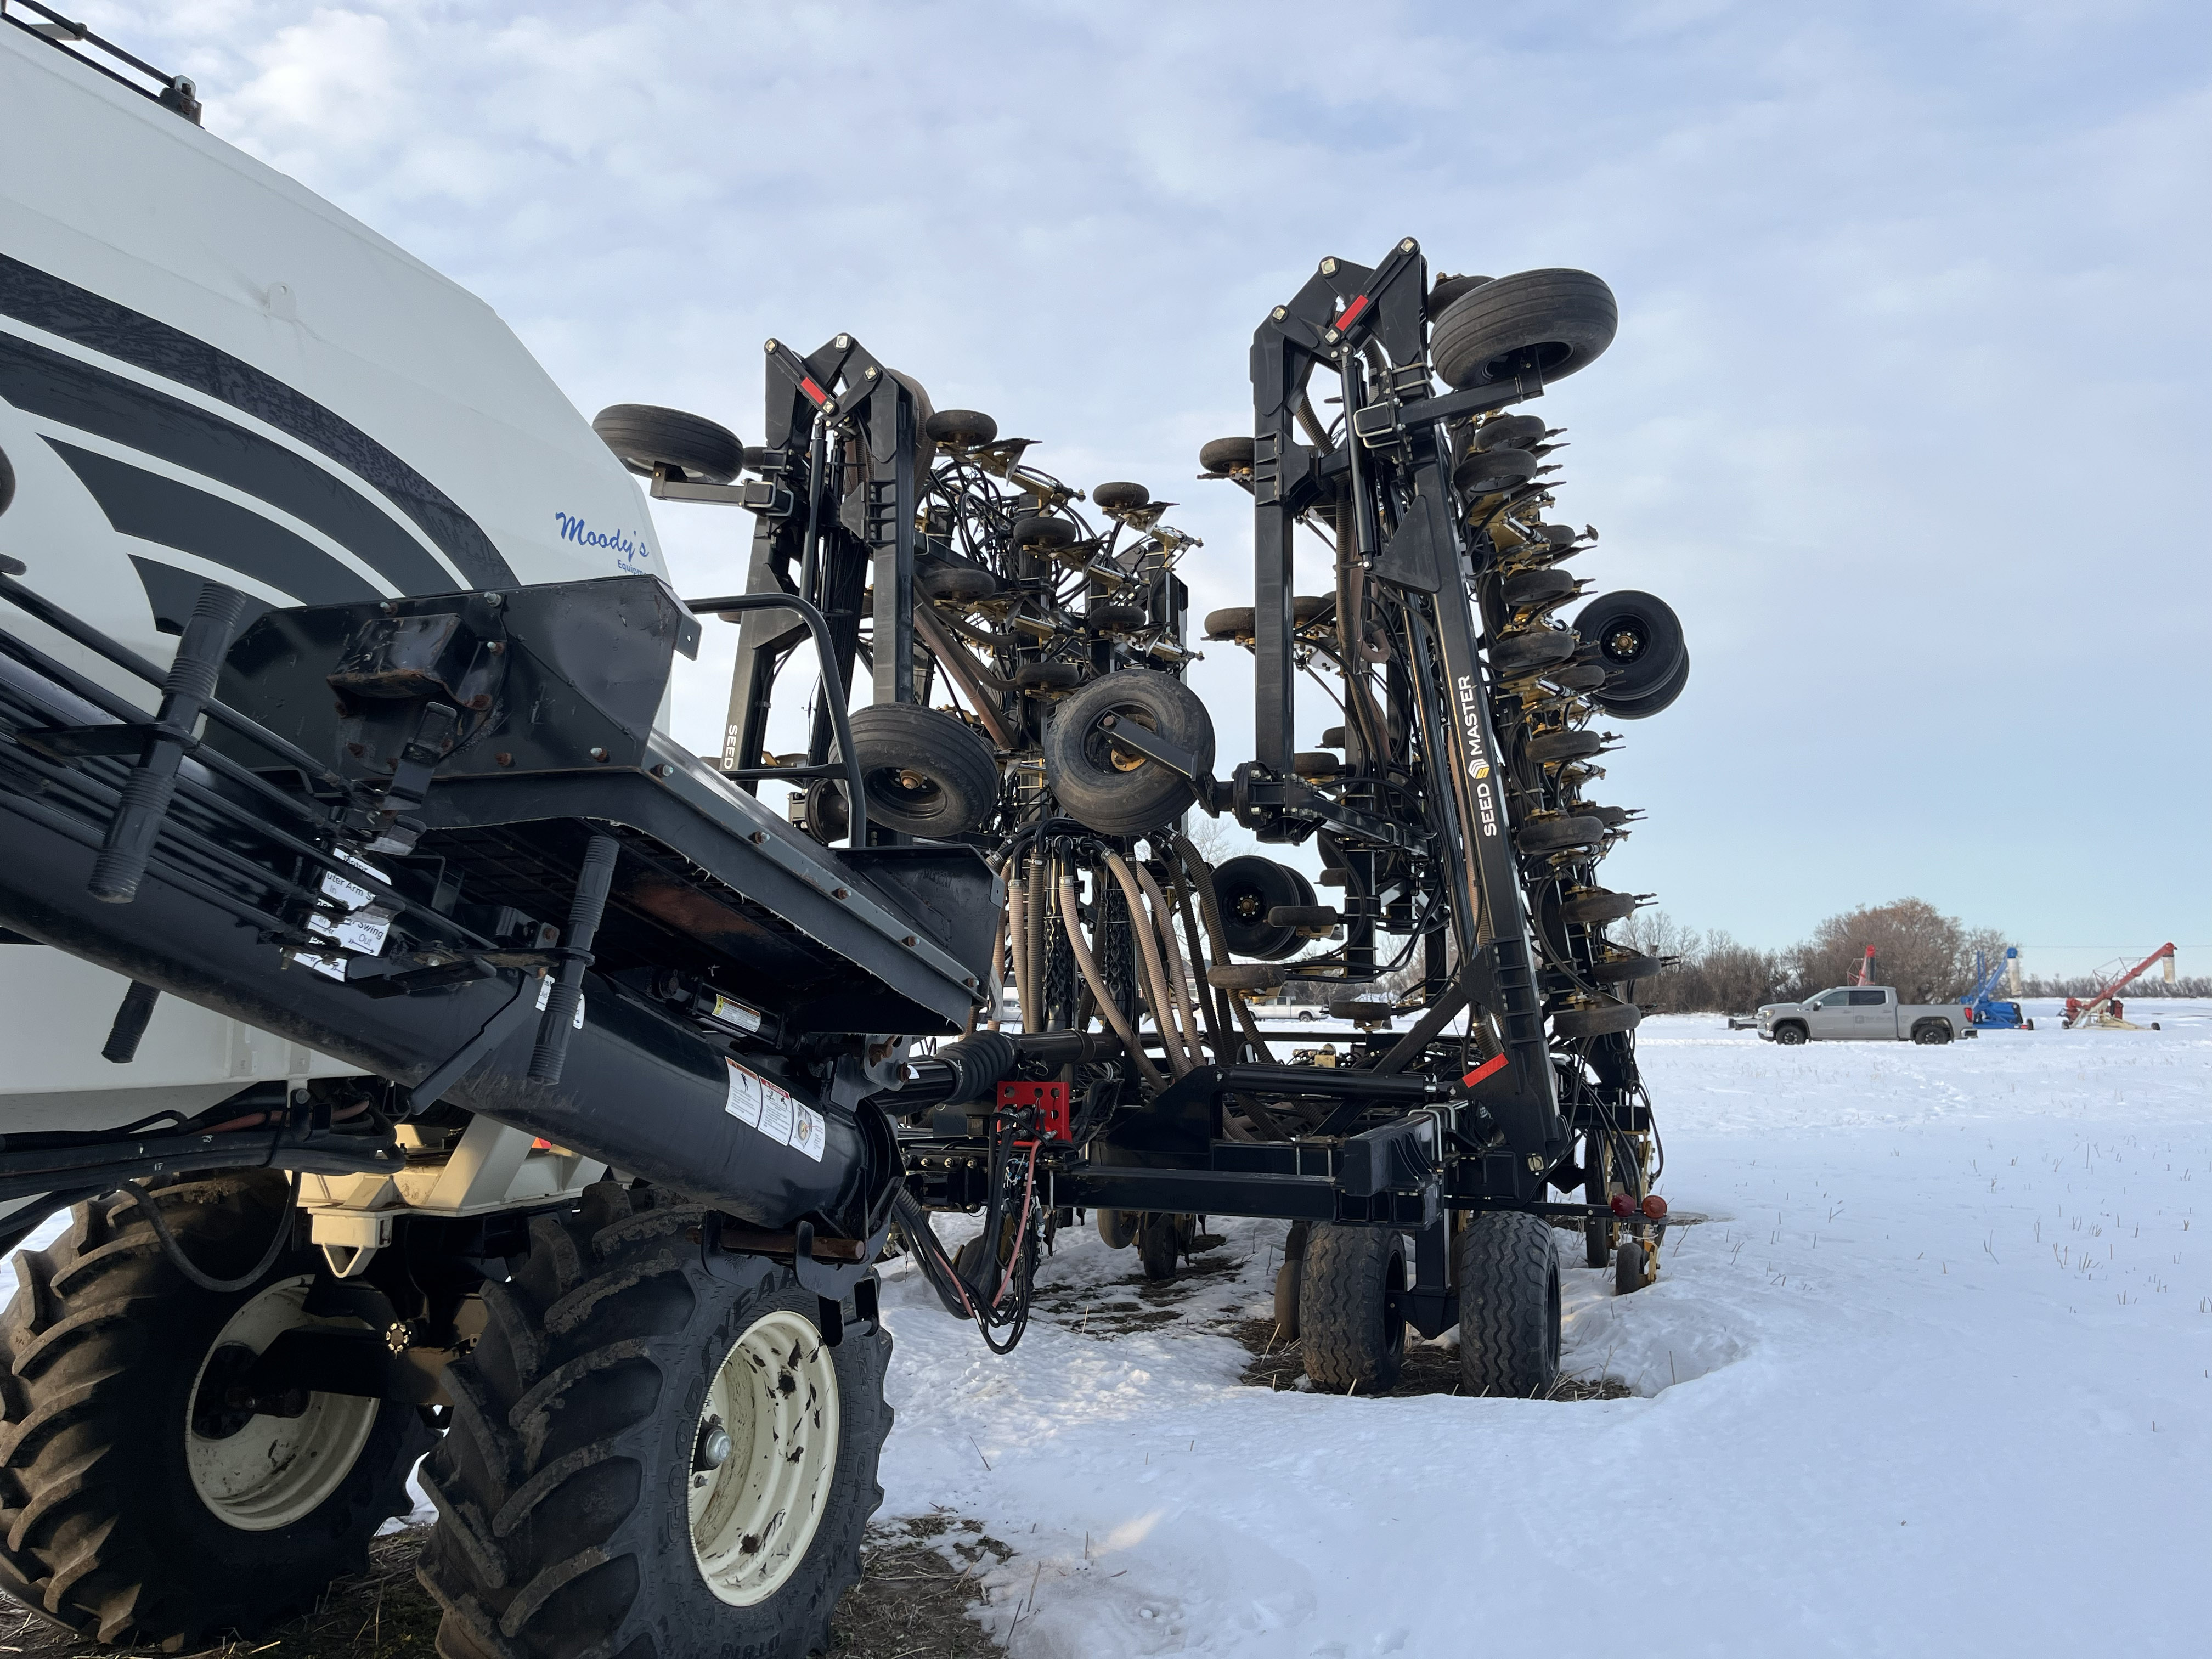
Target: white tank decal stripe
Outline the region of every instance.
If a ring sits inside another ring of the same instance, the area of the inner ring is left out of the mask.
[[[6,255],[0,253],[0,312],[46,331],[215,398],[287,433],[362,478],[416,523],[473,585],[489,588],[516,586],[514,572],[474,520],[432,483],[350,422],[258,368],[203,340]]]

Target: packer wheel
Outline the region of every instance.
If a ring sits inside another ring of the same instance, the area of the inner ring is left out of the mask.
[[[1297,1330],[1304,1344],[1306,1371],[1317,1388],[1337,1393],[1386,1391],[1395,1384],[1403,1369],[1407,1327],[1399,1300],[1408,1282],[1401,1235],[1389,1228],[1318,1222],[1310,1228],[1298,1276]]]
[[[1540,1397],[1551,1390],[1559,1375],[1561,1297],[1557,1255],[1550,1224],[1540,1217],[1514,1211],[1481,1211],[1469,1214],[1457,1240],[1456,1258],[1460,1319],[1460,1358],[1463,1391],[1471,1395]]]

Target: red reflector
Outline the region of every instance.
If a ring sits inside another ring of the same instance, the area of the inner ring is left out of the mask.
[[[1627,1217],[1634,1213],[1635,1207],[1633,1200],[1626,1194],[1614,1194],[1609,1200],[1609,1207],[1616,1216]]]
[[[1504,1068],[1508,1063],[1508,1056],[1501,1054],[1486,1060],[1462,1078],[1463,1086],[1472,1088],[1487,1078]]]
[[[1370,305],[1369,295],[1360,295],[1349,302],[1335,321],[1334,326],[1340,330],[1348,329],[1354,320]]]
[[[1656,1220],[1663,1218],[1668,1212],[1668,1201],[1662,1196],[1653,1193],[1644,1199],[1641,1206],[1644,1215],[1650,1219]]]
[[[817,407],[826,402],[828,394],[810,377],[802,379],[801,390]]]

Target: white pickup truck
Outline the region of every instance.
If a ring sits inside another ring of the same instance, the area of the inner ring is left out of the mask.
[[[1760,1038],[1790,1046],[1813,1040],[1907,1040],[1923,1044],[1939,1044],[1978,1035],[1963,1004],[1901,1005],[1893,988],[1883,987],[1846,987],[1826,990],[1806,1000],[1762,1006],[1756,1015]]]

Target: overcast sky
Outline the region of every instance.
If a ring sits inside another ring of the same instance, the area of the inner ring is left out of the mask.
[[[88,3],[95,27],[198,81],[210,130],[288,172],[489,300],[586,413],[619,399],[678,404],[759,437],[760,342],[854,332],[949,404],[984,409],[1070,482],[1143,481],[1208,544],[1187,568],[1198,610],[1250,599],[1249,498],[1192,477],[1205,439],[1250,429],[1245,357],[1253,325],[1330,253],[1371,264],[1407,234],[1443,270],[1588,268],[1620,296],[1622,329],[1610,354],[1536,406],[1572,437],[1559,516],[1601,531],[1583,574],[1660,593],[1682,614],[1696,666],[1676,707],[1626,732],[1600,795],[1651,814],[1605,869],[1609,884],[1656,892],[1677,920],[1778,946],[1838,908],[1912,894],[2021,941],[2031,972],[2076,971],[2176,939],[2184,973],[2212,972],[2207,491],[2212,8],[2193,3],[1390,5],[1030,4],[490,6]],[[656,508],[681,583],[721,592],[739,574],[749,519]],[[1222,769],[1249,752],[1249,659],[1218,646],[1196,672],[1221,727]],[[714,747],[732,629],[684,689],[685,734]],[[1331,719],[1302,709],[1303,742]]]

